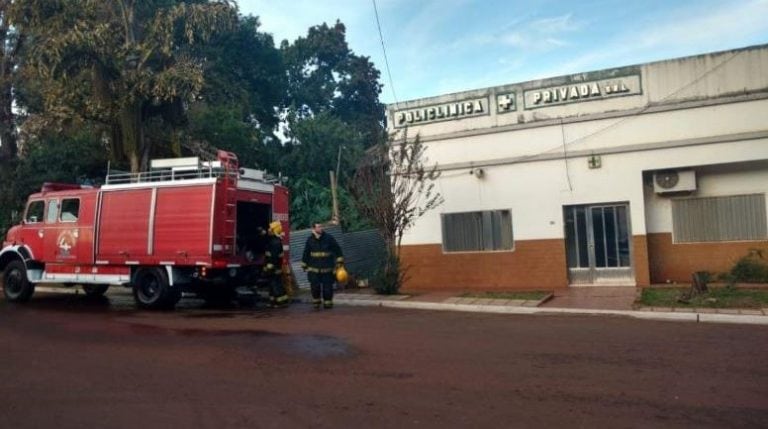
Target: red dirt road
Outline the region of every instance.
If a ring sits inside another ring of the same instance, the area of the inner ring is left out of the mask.
[[[194,303],[170,313],[138,312],[120,297],[94,303],[80,296],[39,294],[25,307],[0,302],[0,428],[158,427],[582,427],[767,427],[768,419],[768,327],[657,322],[599,317],[510,316],[341,307],[317,313],[303,305],[277,311],[205,310]]]

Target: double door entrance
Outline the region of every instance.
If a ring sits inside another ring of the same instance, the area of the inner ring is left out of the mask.
[[[603,204],[597,205],[566,206],[564,210],[565,224],[566,250],[570,285],[634,285],[631,251],[631,236],[628,211],[628,204]]]

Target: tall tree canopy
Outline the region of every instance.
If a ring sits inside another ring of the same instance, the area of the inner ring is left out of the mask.
[[[159,116],[172,125],[183,124],[185,104],[194,100],[202,92],[204,58],[199,55],[199,45],[205,44],[215,33],[233,27],[237,19],[236,6],[228,1],[172,0],[19,0],[11,8],[12,23],[31,40],[25,65],[38,83],[47,120],[65,122],[77,117],[102,124],[110,130],[111,155],[116,161],[127,160],[133,172],[146,168],[155,140],[145,136],[147,121]]]
[[[343,222],[354,229],[365,224],[351,202],[348,185],[359,159],[369,147],[384,141],[384,106],[377,100],[382,89],[378,71],[368,57],[355,54],[349,47],[343,23],[313,25],[304,36],[276,45],[271,35],[262,31],[258,17],[240,15],[234,0],[0,0],[0,167],[0,234],[7,225],[9,214],[44,179],[78,180],[90,174],[101,174],[108,156],[117,168],[129,168],[134,172],[146,170],[151,157],[205,154],[215,148],[236,152],[244,166],[262,168],[275,175],[281,172],[293,194],[294,227],[304,227],[331,212],[329,170],[338,170]],[[75,155],[79,151],[94,150],[99,156]],[[63,153],[68,162],[55,162]],[[22,174],[29,180],[15,179]]]
[[[380,74],[368,57],[356,55],[348,46],[345,26],[339,21],[332,26],[324,24],[311,27],[306,36],[300,37],[292,43],[283,40],[280,48],[287,73],[287,88],[282,113],[286,126],[283,131],[287,138],[287,143],[277,148],[280,154],[278,168],[292,178],[294,194],[307,195],[318,188],[327,188],[330,184],[328,172],[339,166],[339,183],[342,188],[340,192],[344,195],[355,167],[365,150],[386,140],[383,126],[384,108],[378,98],[382,88],[379,78]],[[328,200],[304,197],[293,200],[292,213],[322,213],[331,204]],[[342,205],[342,221],[348,226],[354,227],[360,223],[346,223],[360,218],[352,204]],[[297,219],[296,226],[307,227],[311,221],[307,219]]]
[[[382,125],[384,117],[384,107],[378,99],[382,86],[379,81],[380,73],[370,61],[368,57],[355,55],[350,49],[346,40],[346,27],[339,21],[332,27],[324,23],[310,28],[306,37],[299,37],[293,44],[283,41],[281,46],[288,76],[288,88],[286,96],[287,113],[291,119],[302,119],[322,113],[330,113],[354,127],[361,135],[365,146],[370,147],[385,140]]]

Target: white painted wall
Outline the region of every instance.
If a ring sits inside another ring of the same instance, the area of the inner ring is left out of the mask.
[[[702,170],[699,177],[700,195],[721,195],[768,191],[768,171],[764,167],[748,170],[717,169],[711,166],[768,159],[768,45],[759,47],[666,61],[631,67],[484,89],[408,102],[398,105],[397,109],[422,107],[446,102],[487,96],[491,107],[490,115],[417,126],[407,130],[410,137],[419,133],[424,137],[429,163],[436,162],[444,171],[437,185],[446,203],[423,217],[404,237],[404,244],[433,244],[442,242],[440,214],[479,210],[512,209],[514,240],[563,239],[563,205],[629,202],[632,234],[671,231],[671,215],[668,201],[644,190],[643,172],[670,168],[693,167]],[[545,87],[599,77],[606,74],[633,71],[642,74],[643,94],[598,101],[588,101],[529,110],[523,110],[523,92],[527,89]],[[495,96],[510,91],[517,92],[518,112],[497,114]],[[469,174],[471,167],[468,163],[484,163],[485,176],[481,179]],[[589,170],[587,159],[592,154],[601,155],[602,168]]]
[[[594,151],[598,154],[601,150],[619,148],[623,146],[650,145],[685,140],[763,131],[768,131],[768,99],[670,111],[566,124],[531,128],[425,142],[428,160],[443,166],[472,160],[478,162],[514,157],[562,153],[564,140],[568,151]]]
[[[564,238],[563,221],[563,206],[615,202],[630,202],[631,233],[638,235],[654,232],[669,232],[671,223],[668,199],[651,197],[647,208],[643,182],[643,172],[661,169],[743,162],[757,159],[768,160],[768,138],[762,139],[666,149],[661,149],[601,156],[602,169],[588,169],[587,156],[568,159],[571,182],[569,189],[564,159],[487,167],[483,179],[478,179],[466,170],[446,171],[438,181],[438,188],[446,200],[443,205],[423,217],[404,237],[403,244],[433,244],[442,242],[440,213],[503,209],[512,209],[514,240],[559,239]],[[768,169],[743,173],[736,172],[721,174],[708,173],[700,177],[701,195],[721,195],[768,191]]]

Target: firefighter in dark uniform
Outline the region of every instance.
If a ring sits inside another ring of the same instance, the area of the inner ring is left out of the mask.
[[[268,276],[269,282],[270,306],[274,308],[287,306],[289,298],[284,288],[282,281],[283,245],[282,237],[283,233],[282,227],[280,221],[274,221],[269,225],[268,238],[265,253],[265,261],[264,274]]]
[[[306,270],[310,281],[314,307],[319,308],[322,302],[324,308],[329,309],[333,308],[333,284],[335,280],[334,274],[337,269],[343,266],[344,258],[340,247],[332,236],[324,232],[321,223],[313,223],[312,233],[308,238],[304,250],[302,260],[302,268]]]

